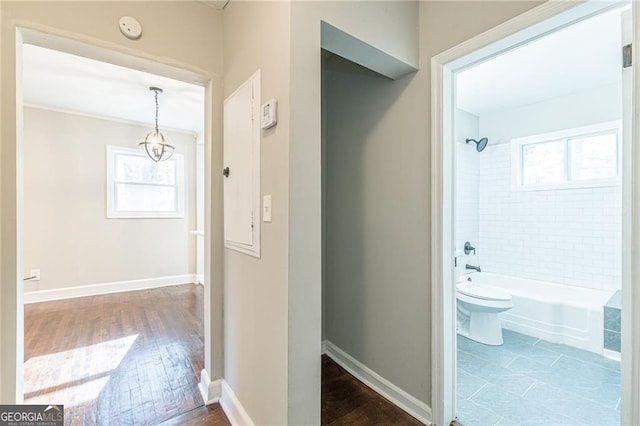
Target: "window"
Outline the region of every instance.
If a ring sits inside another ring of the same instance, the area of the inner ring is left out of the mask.
[[[173,218],[184,217],[184,186],[183,155],[175,154],[168,160],[157,163],[148,158],[146,154],[134,149],[108,146],[107,151],[107,218]]]
[[[611,122],[602,124],[512,140],[512,157],[513,181],[515,189],[556,189],[582,187],[611,186],[620,184],[620,172],[621,122]]]

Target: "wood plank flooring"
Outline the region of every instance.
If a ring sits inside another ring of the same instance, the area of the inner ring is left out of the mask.
[[[203,406],[195,409],[190,412],[181,415],[162,423],[160,426],[199,426],[203,425],[212,426],[230,426],[230,423],[219,403]]]
[[[25,305],[25,358],[24,381],[25,404],[65,404],[65,424],[154,425],[204,405],[197,387],[203,365],[203,291],[200,285],[180,285],[155,289],[31,304]]]
[[[327,425],[417,425],[423,424],[384,398],[355,378],[326,355],[322,355],[322,401],[321,424]]]
[[[66,425],[202,425],[225,426],[230,424],[219,404],[204,407],[197,386],[203,365],[203,293],[201,285],[181,285],[156,289],[31,304],[25,305],[25,404],[64,404]],[[418,421],[357,380],[324,354],[322,358],[322,425],[421,425]]]

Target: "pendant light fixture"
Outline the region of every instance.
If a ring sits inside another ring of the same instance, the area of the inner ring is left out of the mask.
[[[166,143],[165,136],[158,130],[158,113],[159,109],[158,100],[158,94],[163,92],[162,88],[154,87],[149,87],[149,90],[153,91],[155,96],[155,130],[147,134],[143,142],[139,142],[139,148],[145,151],[150,158],[155,162],[167,160],[173,155],[175,148],[171,145]]]

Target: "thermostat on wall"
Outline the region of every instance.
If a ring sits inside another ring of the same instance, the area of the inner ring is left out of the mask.
[[[277,123],[277,102],[275,99],[271,99],[263,104],[261,108],[261,128],[265,129],[269,128],[273,126]]]

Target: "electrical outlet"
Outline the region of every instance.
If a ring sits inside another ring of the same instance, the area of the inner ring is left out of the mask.
[[[31,280],[29,281],[40,281],[41,277],[41,273],[40,269],[31,269],[30,272],[29,276],[34,278],[29,279]]]

